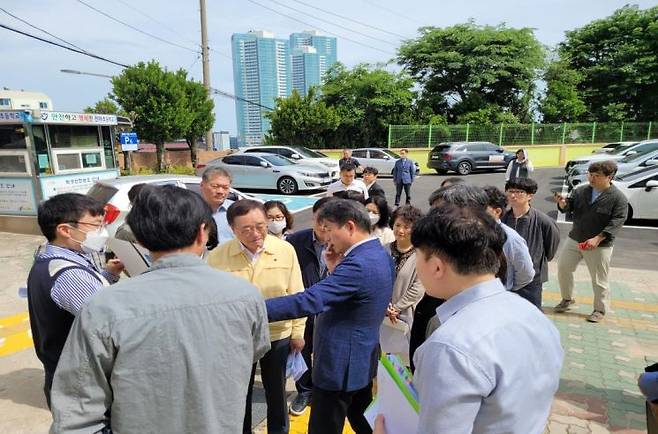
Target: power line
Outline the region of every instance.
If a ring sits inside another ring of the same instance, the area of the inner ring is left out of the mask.
[[[268,0],[280,6],[291,10],[328,24],[373,40],[388,45],[394,45],[394,42],[384,40],[359,31],[325,19],[308,13],[301,10],[285,4],[276,0]]]
[[[197,53],[198,51],[190,48],[162,38],[140,29],[116,18],[94,7],[82,0],[75,0],[79,3],[108,18],[133,30],[157,40],[176,47],[189,51]]]
[[[129,68],[129,65],[123,64],[86,51],[73,48],[31,34],[0,23],[0,27],[27,37],[35,39],[45,43],[59,47],[64,49],[70,51],[90,57],[125,68]],[[211,88],[211,91],[216,94],[238,100],[272,111],[274,109],[256,102],[240,97],[218,89]],[[103,75],[86,73],[85,74],[102,76]]]
[[[17,20],[21,22],[52,37],[64,43],[77,49],[83,51],[87,51],[82,48],[55,35],[35,25],[34,25],[27,21],[9,12],[5,9],[0,7],[0,10]]]
[[[381,52],[388,55],[395,55],[394,53],[372,46],[350,38],[343,36],[337,34],[328,30],[324,29],[307,22],[301,20],[297,18],[279,11],[256,1],[257,0],[246,0],[272,12],[285,17],[294,21],[298,22],[307,26],[314,27],[328,34],[336,36],[367,48]]]
[[[403,18],[409,21],[422,26],[427,24],[420,22],[420,21],[410,17],[404,15],[399,12],[381,5],[380,3],[373,1],[365,0],[361,0],[364,1],[364,2],[383,10],[388,12],[394,15],[394,16]]]
[[[408,39],[408,37],[400,34],[389,31],[385,29],[362,22],[343,15],[338,14],[333,12],[313,5],[300,0],[292,0],[292,1],[320,11],[325,13],[360,25],[366,27],[394,36],[404,39]]]
[[[128,68],[130,65],[123,64],[103,57],[89,52],[84,50],[81,50],[57,43],[23,31],[14,28],[0,23],[0,27],[11,31],[55,46],[90,57],[110,63],[121,67]]]

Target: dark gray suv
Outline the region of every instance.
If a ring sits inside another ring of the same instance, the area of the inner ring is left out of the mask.
[[[507,152],[501,147],[489,142],[445,142],[434,147],[429,153],[427,167],[433,169],[439,174],[444,174],[450,171],[454,171],[462,175],[466,175],[475,170],[489,170],[504,169],[508,166],[509,162],[515,158],[515,154],[511,152]]]

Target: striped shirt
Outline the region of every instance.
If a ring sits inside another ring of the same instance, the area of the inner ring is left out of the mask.
[[[41,258],[62,258],[68,261],[89,269],[88,272],[75,267],[63,271],[57,278],[51,290],[50,296],[57,306],[69,312],[75,316],[90,297],[104,287],[119,280],[119,277],[105,270],[101,270],[96,267],[90,257],[82,253],[47,243],[44,250],[37,255]],[[60,269],[67,268],[66,264],[62,263],[59,267]]]

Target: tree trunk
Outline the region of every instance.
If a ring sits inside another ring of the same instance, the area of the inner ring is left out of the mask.
[[[188,138],[186,138],[186,141],[190,149],[190,156],[193,168],[196,168],[197,160],[197,150],[193,139],[191,140]]]
[[[165,172],[164,151],[164,143],[156,143],[157,168],[157,172],[159,173],[163,173]]]

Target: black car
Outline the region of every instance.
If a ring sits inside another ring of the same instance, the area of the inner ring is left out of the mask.
[[[461,175],[466,175],[470,173],[474,170],[489,170],[504,169],[508,166],[509,162],[515,158],[515,154],[511,152],[507,152],[501,147],[489,142],[445,142],[434,147],[429,153],[427,167],[433,169],[439,174],[444,174],[450,171],[454,171]]]

